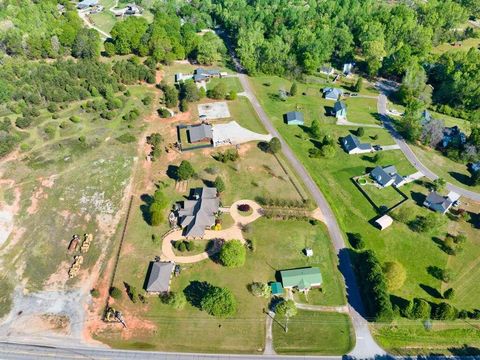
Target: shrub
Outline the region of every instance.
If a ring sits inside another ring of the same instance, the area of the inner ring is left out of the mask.
[[[250,284],[249,285],[249,289],[253,296],[260,297],[269,298],[271,294],[271,289],[269,285],[265,283],[259,282],[254,282]]]
[[[276,306],[275,311],[278,315],[288,318],[292,317],[296,315],[298,311],[295,302],[292,300],[285,300],[283,301],[282,301]]]
[[[396,262],[386,262],[383,267],[383,271],[385,275],[385,279],[388,291],[393,291],[401,288],[405,282],[406,278],[406,272],[404,267],[400,263]]]
[[[290,96],[296,96],[296,95],[298,91],[298,87],[296,82],[294,81],[291,86],[290,91]]]
[[[121,290],[115,287],[111,287],[109,293],[112,298],[116,299],[120,299],[122,297],[122,293]]]
[[[364,136],[365,132],[364,128],[363,127],[359,127],[356,132],[356,135],[360,137]]]
[[[216,99],[224,99],[226,96],[227,91],[226,86],[223,82],[219,82],[213,89],[207,91],[207,95],[209,98]]]
[[[188,251],[192,251],[194,247],[194,245],[193,241],[185,241],[184,244],[185,242],[186,250]]]
[[[139,299],[139,295],[137,290],[136,287],[132,286],[126,283],[127,293],[130,299],[133,303],[137,303],[137,302]]]
[[[160,108],[159,110],[158,108],[158,113],[161,118],[167,118],[171,117],[171,115],[170,111],[167,110],[169,109],[164,108]]]
[[[354,249],[361,250],[365,248],[365,243],[360,233],[352,233],[354,234],[349,234],[349,239],[351,244]]]
[[[222,318],[231,316],[235,314],[237,306],[236,300],[232,293],[229,289],[211,286],[201,301],[200,304],[201,309],[211,315]]]
[[[281,149],[281,144],[280,140],[276,137],[273,137],[268,144],[268,148],[269,152],[274,153],[272,154],[278,153]]]
[[[243,266],[245,262],[246,256],[246,250],[243,244],[238,240],[230,240],[222,246],[220,251],[219,258],[223,265],[229,267],[236,267]]]
[[[70,117],[69,120],[74,123],[78,123],[81,122],[81,118],[75,115],[74,115]]]
[[[235,90],[231,90],[228,94],[226,98],[228,100],[233,100],[237,99],[237,92]]]
[[[189,109],[188,101],[186,99],[182,99],[180,102],[179,108],[181,112],[187,112]]]
[[[92,297],[97,298],[101,295],[100,294],[98,290],[94,288],[92,289],[91,289],[90,293]]]
[[[182,181],[187,180],[193,177],[195,173],[195,172],[190,162],[183,160],[177,169],[176,174],[177,179]]]
[[[136,137],[133,134],[129,133],[125,133],[116,138],[118,141],[123,144],[131,143],[136,141]]]
[[[450,300],[454,298],[455,296],[455,290],[452,288],[447,289],[443,294],[443,297],[446,299]]]
[[[145,96],[142,100],[142,103],[147,106],[148,105],[150,105],[153,101],[153,97],[150,95]]]
[[[223,180],[220,176],[215,177],[214,186],[216,188],[218,193],[221,193],[225,191],[225,184]]]
[[[242,212],[247,212],[251,210],[251,206],[247,204],[241,204],[237,206],[237,209]]]
[[[435,308],[432,315],[432,318],[438,320],[453,320],[457,318],[458,316],[458,312],[456,308],[449,304],[444,302],[440,303]]]
[[[15,124],[18,128],[23,129],[24,129],[30,126],[33,120],[31,117],[20,117],[16,119]]]
[[[413,319],[429,319],[431,314],[431,307],[429,303],[425,300],[423,299],[416,298],[413,300],[413,304],[410,317]]]
[[[187,301],[184,293],[182,292],[171,292],[164,298],[164,302],[169,305],[170,305],[175,309],[179,310],[184,308],[185,306]]]

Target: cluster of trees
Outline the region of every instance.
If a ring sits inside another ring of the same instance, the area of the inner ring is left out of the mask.
[[[21,133],[15,130],[12,125],[11,118],[5,117],[0,123],[0,158],[1,158],[11,152],[15,147],[22,139]]]
[[[457,25],[467,20],[468,15],[477,9],[465,1],[450,1],[418,3],[413,7],[401,2],[394,5],[372,0],[362,1],[342,1],[330,0],[319,2],[310,2],[306,7],[302,2],[284,0],[275,2],[233,3],[227,0],[213,0],[210,6],[203,5],[217,22],[221,23],[234,42],[238,56],[249,73],[297,74],[301,72],[315,72],[323,63],[351,60],[356,49],[360,50],[365,60],[366,70],[373,75],[380,71],[385,74],[403,74],[409,64],[426,60],[432,46],[450,39]]]
[[[214,159],[220,162],[225,163],[229,162],[230,161],[234,162],[238,160],[239,159],[239,155],[237,150],[233,149],[230,149],[223,152],[219,152],[214,155],[213,154]]]
[[[161,223],[165,221],[165,210],[168,206],[169,202],[167,198],[163,192],[159,189],[157,189],[154,194],[151,201],[148,209],[150,224],[153,226],[157,226],[161,224]]]
[[[182,23],[176,9],[168,4],[159,4],[152,9],[154,13],[154,21],[150,24],[142,17],[129,17],[124,21],[116,23],[111,31],[112,38],[105,43],[105,52],[110,56],[117,54],[123,55],[132,53],[142,56],[150,56],[149,62],[155,64],[160,62],[168,64],[174,60],[187,58],[195,59],[199,64],[210,65],[220,60],[226,52],[224,44],[215,34],[208,32],[202,35],[197,34],[197,28],[194,24],[187,22]]]
[[[152,162],[156,160],[160,157],[161,153],[161,148],[160,146],[163,142],[163,137],[158,133],[152,133],[151,135],[147,136],[147,142],[151,147],[150,158],[151,156]]]
[[[361,284],[360,288],[366,309],[369,315],[376,321],[388,321],[392,320],[394,315],[391,302],[386,279],[381,264],[372,250],[367,250],[358,253],[358,257],[356,260],[357,276]]]
[[[30,59],[57,58],[70,54],[78,58],[97,58],[100,54],[100,39],[97,30],[84,28],[73,3],[65,0],[45,0],[41,1],[27,0],[5,0],[0,5],[0,18],[8,19],[5,25],[5,31],[0,32],[0,43],[6,54],[13,56],[24,56]],[[56,7],[60,4],[64,6],[63,11]]]

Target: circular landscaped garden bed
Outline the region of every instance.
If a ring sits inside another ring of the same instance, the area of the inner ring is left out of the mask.
[[[237,206],[237,210],[239,211],[240,215],[245,216],[250,216],[253,212],[253,210],[251,206],[247,204],[241,204]]]

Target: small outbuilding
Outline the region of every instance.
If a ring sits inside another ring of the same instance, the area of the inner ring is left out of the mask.
[[[282,284],[279,282],[272,282],[270,285],[271,290],[271,294],[275,296],[283,295],[284,291]]]
[[[302,113],[297,111],[293,111],[285,114],[284,115],[285,122],[289,125],[303,125],[304,123],[304,117]]]
[[[172,275],[175,265],[173,262],[165,262],[155,261],[150,263],[145,289],[148,293],[168,293],[170,289],[170,283]]]
[[[381,230],[383,230],[387,228],[393,224],[393,219],[388,215],[384,215],[382,216],[376,220],[375,221],[375,225]]]
[[[98,5],[98,0],[82,0],[84,1],[80,1],[77,5],[77,8],[81,10],[82,9],[84,9]]]
[[[312,257],[313,255],[313,249],[309,248],[305,248],[304,250],[304,254],[308,257]]]

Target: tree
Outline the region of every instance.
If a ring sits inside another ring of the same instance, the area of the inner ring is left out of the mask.
[[[127,289],[127,293],[130,299],[133,303],[137,303],[139,299],[139,297],[138,290],[134,286],[127,284],[125,284]]]
[[[189,102],[194,102],[199,100],[200,99],[199,90],[195,83],[191,80],[188,80],[180,84],[180,95],[181,99],[183,99]]]
[[[442,120],[431,119],[430,121],[423,123],[421,131],[420,139],[424,144],[428,145],[433,148],[436,148],[442,141],[444,136],[443,132],[445,127],[444,121]]]
[[[457,318],[458,314],[458,312],[456,308],[449,304],[445,302],[443,302],[435,306],[432,316],[433,319],[440,320],[453,320]]]
[[[321,130],[319,121],[316,119],[314,119],[311,124],[310,129],[309,129],[312,136],[313,137],[317,139],[321,137]]]
[[[446,184],[446,180],[442,178],[438,178],[433,181],[433,186],[434,190],[438,192],[442,192],[445,188]]]
[[[416,298],[413,300],[413,304],[411,312],[411,318],[416,319],[429,319],[431,314],[431,307],[429,303],[425,300],[423,299]]]
[[[252,294],[257,297],[260,297],[269,298],[271,294],[271,289],[269,285],[265,283],[261,282],[254,282],[249,285],[249,289]]]
[[[276,137],[273,137],[268,144],[268,150],[272,153],[274,154],[279,152],[281,149],[281,144],[280,140]]]
[[[122,293],[121,290],[115,287],[111,287],[109,293],[112,298],[116,299],[120,299],[122,297]]]
[[[200,305],[201,309],[211,315],[216,317],[223,318],[231,316],[236,313],[237,305],[236,300],[232,293],[229,289],[211,286],[205,295],[202,299]]]
[[[298,87],[296,82],[294,81],[291,86],[290,91],[290,96],[292,96],[292,97],[297,95]]]
[[[187,112],[189,109],[189,107],[188,103],[186,99],[182,99],[180,102],[179,108],[181,112]]]
[[[191,178],[195,173],[195,172],[190,162],[186,161],[188,160],[183,160],[177,169],[176,174],[177,179],[181,181],[187,180]]]
[[[351,244],[354,249],[361,250],[365,248],[365,243],[361,234],[359,233],[349,233],[348,236],[349,240]]]
[[[452,288],[447,289],[443,294],[443,297],[446,299],[450,300],[454,298],[455,296],[455,290]]]
[[[229,267],[239,267],[244,265],[246,258],[246,250],[244,245],[238,240],[230,240],[223,245],[220,251],[219,258],[223,265]]]
[[[223,180],[220,176],[215,177],[214,186],[216,188],[218,193],[223,193],[221,192],[225,191],[225,184]]]
[[[150,225],[154,226],[158,226],[165,221],[165,210],[168,204],[168,199],[162,191],[158,189],[155,192],[151,203],[149,206]]]
[[[186,298],[185,294],[182,292],[170,292],[164,299],[165,303],[172,306],[174,309],[179,310],[183,309],[185,306],[187,301]]]
[[[286,318],[285,332],[288,332],[288,322],[289,318],[294,316],[297,315],[298,310],[293,300],[287,300],[280,302],[276,307],[275,311],[278,315],[283,316]]]
[[[162,88],[164,95],[164,99],[166,107],[170,107],[169,108],[177,106],[178,102],[178,98],[179,94],[177,89],[173,86],[167,85],[162,86]]]
[[[82,28],[78,32],[74,42],[72,46],[72,55],[77,58],[92,59],[98,58],[100,55],[100,39],[99,34],[96,30],[92,29]]]
[[[358,93],[359,92],[362,90],[363,84],[363,79],[360,77],[359,77],[356,82],[354,87],[354,91]]]
[[[207,95],[209,98],[216,99],[224,99],[226,96],[227,90],[226,86],[224,82],[219,82],[218,84],[213,87],[213,89],[207,91]]]
[[[365,132],[365,131],[363,127],[359,127],[356,132],[356,134],[359,138],[360,137],[364,136]]]
[[[383,271],[385,275],[386,284],[389,291],[393,291],[401,288],[405,282],[406,278],[406,272],[404,267],[400,263],[396,262],[386,262],[383,267]]]
[[[237,99],[237,92],[235,90],[231,90],[228,94],[226,98],[228,99],[226,100],[233,100]]]

